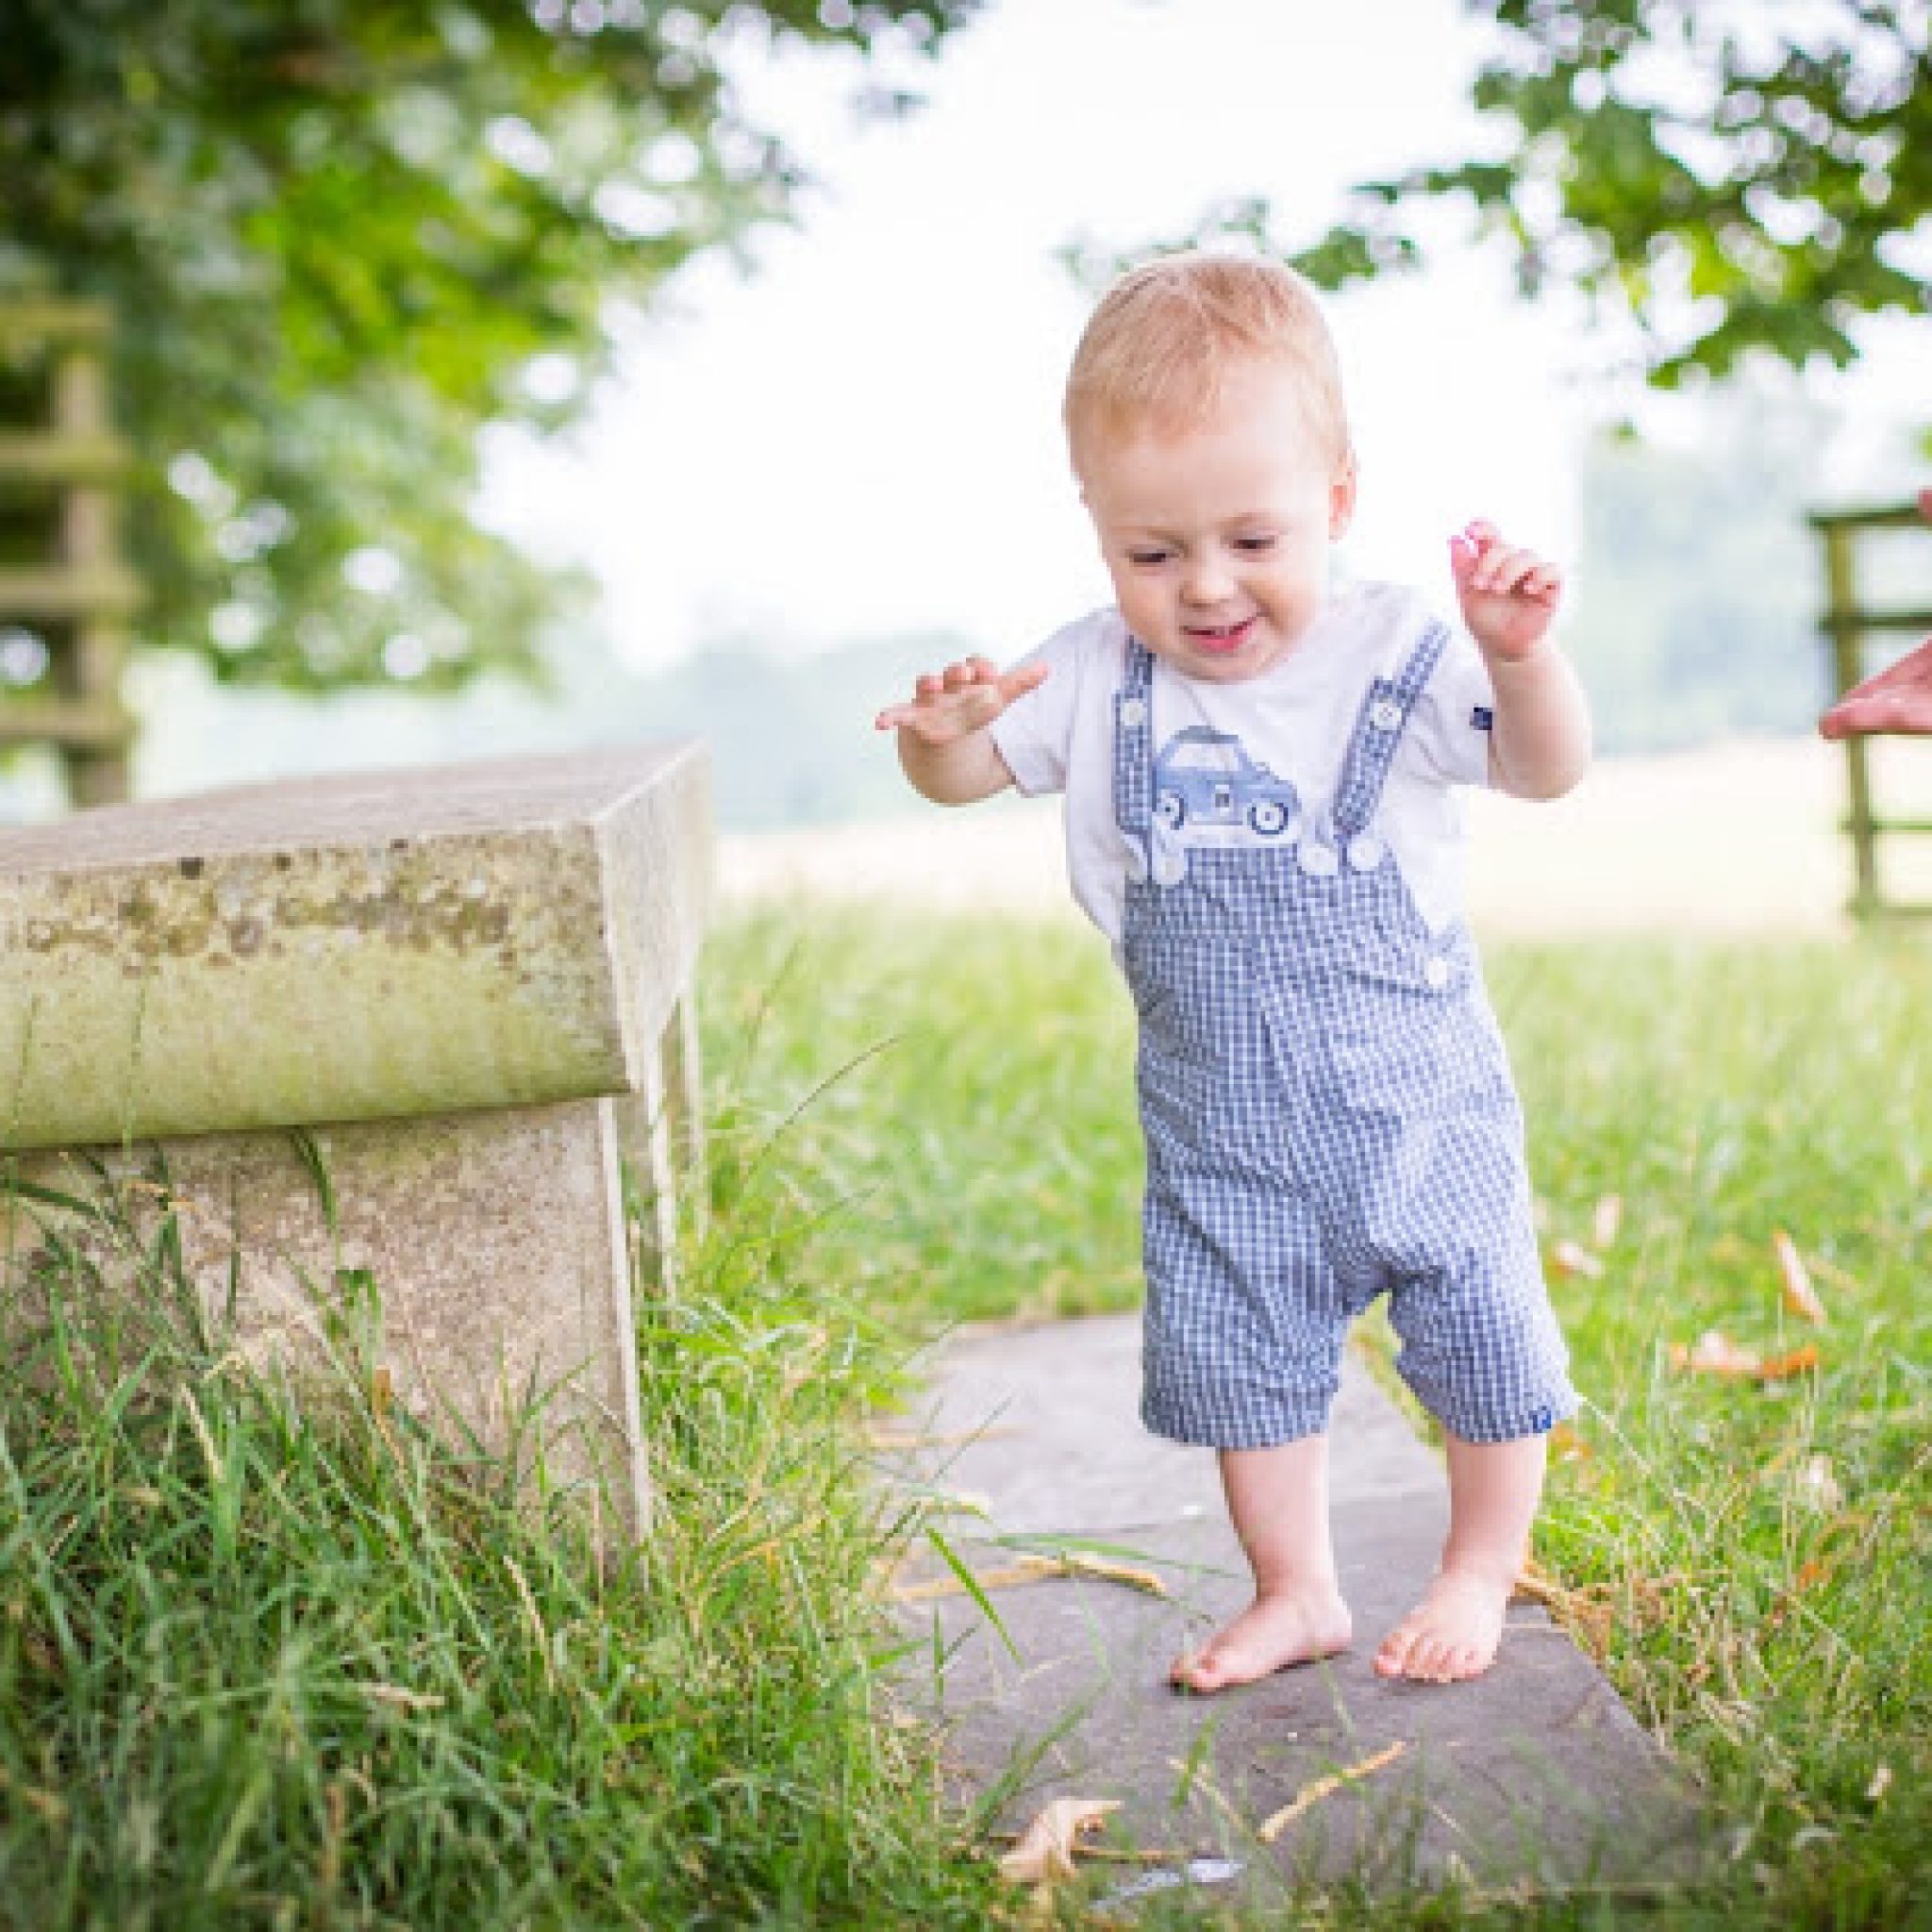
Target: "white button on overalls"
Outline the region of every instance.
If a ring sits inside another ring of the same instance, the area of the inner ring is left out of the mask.
[[[1387,698],[1376,702],[1372,708],[1369,714],[1369,722],[1375,729],[1385,732],[1392,732],[1401,724],[1403,717],[1402,708],[1396,703]]]
[[[1332,877],[1339,871],[1339,856],[1331,845],[1313,841],[1306,841],[1297,847],[1297,858],[1301,870],[1311,877]]]
[[[1441,990],[1446,986],[1451,975],[1451,967],[1446,959],[1439,956],[1433,956],[1424,963],[1424,977],[1430,989]]]
[[[1147,708],[1143,700],[1137,697],[1129,697],[1123,700],[1119,708],[1120,723],[1128,728],[1137,728],[1146,722]]]
[[[1371,872],[1381,863],[1386,852],[1385,844],[1379,837],[1371,832],[1357,834],[1347,846],[1347,856],[1350,866],[1357,872]]]
[[[1155,882],[1163,887],[1172,887],[1180,883],[1186,876],[1188,868],[1185,855],[1170,848],[1156,852],[1152,861],[1152,875]]]

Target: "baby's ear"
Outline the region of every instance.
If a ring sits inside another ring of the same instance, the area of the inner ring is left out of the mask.
[[[1346,531],[1352,522],[1357,498],[1357,474],[1356,458],[1352,449],[1344,457],[1330,485],[1330,514],[1328,534],[1331,541],[1339,540]]]

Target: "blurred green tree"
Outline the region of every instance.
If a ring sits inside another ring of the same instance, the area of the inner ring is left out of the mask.
[[[1526,295],[1564,283],[1637,325],[1643,375],[1657,386],[1675,387],[1693,370],[1722,376],[1755,351],[1795,366],[1820,356],[1840,366],[1854,360],[1856,319],[1883,310],[1925,311],[1932,253],[1932,7],[1924,0],[1469,0],[1470,12],[1493,17],[1498,37],[1474,89],[1498,137],[1485,157],[1418,168],[1352,189],[1348,218],[1310,243],[1280,234],[1270,202],[1252,198],[1208,211],[1181,246],[1242,238],[1289,259],[1324,287],[1421,265],[1420,217],[1444,201],[1472,207],[1479,233],[1503,240]]]
[[[612,322],[697,251],[739,244],[756,223],[783,218],[805,178],[794,157],[745,115],[732,72],[808,42],[849,54],[860,109],[890,114],[916,104],[909,77],[981,0],[0,0],[0,299],[97,298],[115,312],[114,408],[141,459],[131,489],[130,548],[151,591],[142,641],[204,653],[223,681],[320,690],[396,680],[449,690],[490,669],[536,673],[540,632],[569,585],[472,521],[480,430],[494,423],[556,427],[575,417],[609,354]]]

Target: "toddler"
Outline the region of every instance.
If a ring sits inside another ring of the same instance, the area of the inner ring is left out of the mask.
[[[1382,1674],[1441,1681],[1475,1676],[1492,1662],[1541,1490],[1548,1430],[1576,1407],[1534,1241],[1519,1104],[1459,907],[1462,828],[1455,787],[1483,781],[1523,798],[1559,796],[1585,770],[1591,733],[1579,684],[1547,637],[1562,587],[1557,570],[1477,521],[1451,542],[1450,565],[1468,637],[1439,623],[1413,591],[1388,584],[1330,585],[1330,550],[1351,521],[1357,481],[1332,342],[1307,285],[1279,265],[1206,254],[1164,258],[1120,280],[1094,312],[1075,353],[1064,406],[1072,461],[1118,602],[1068,626],[1008,673],[978,657],[919,678],[912,700],[882,712],[913,787],[941,804],[1061,790],[1074,895],[1114,944],[1139,1015],[1138,1089],[1146,1153],[1143,1421],[1159,1435],[1216,1448],[1230,1514],[1255,1575],[1253,1604],[1171,1674],[1177,1686],[1210,1692],[1350,1645],[1327,1521],[1327,1421],[1346,1324],[1386,1290],[1404,1377],[1445,1429],[1452,1519],[1438,1574],[1374,1657]]]

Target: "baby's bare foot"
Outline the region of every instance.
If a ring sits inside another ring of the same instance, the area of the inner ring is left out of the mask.
[[[1169,1679],[1175,1687],[1206,1693],[1250,1682],[1293,1665],[1331,1656],[1346,1649],[1352,1638],[1352,1620],[1343,1600],[1331,1588],[1304,1592],[1262,1594],[1205,1646],[1174,1661]]]
[[[1380,1675],[1446,1683],[1474,1677],[1488,1670],[1497,1655],[1511,1587],[1485,1574],[1450,1569],[1436,1575],[1421,1603],[1387,1636],[1374,1657],[1374,1668]]]

